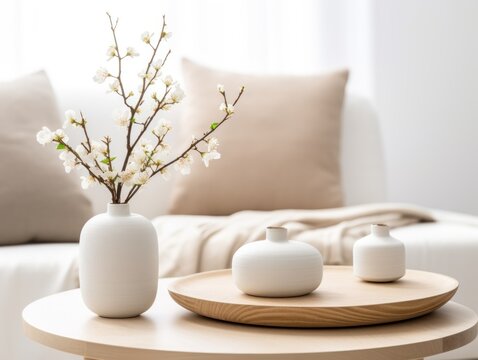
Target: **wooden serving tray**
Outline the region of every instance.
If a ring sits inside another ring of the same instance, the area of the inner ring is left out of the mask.
[[[204,316],[225,321],[247,324],[283,327],[342,327],[388,323],[424,315],[444,305],[455,293],[459,285],[457,280],[440,274],[414,270],[408,270],[402,279],[391,283],[374,283],[366,282],[354,277],[352,267],[344,266],[325,266],[323,280],[318,289],[309,295],[289,298],[265,298],[246,295],[235,287],[230,269],[200,273],[181,278],[173,282],[168,289],[171,296],[178,304],[191,311]]]

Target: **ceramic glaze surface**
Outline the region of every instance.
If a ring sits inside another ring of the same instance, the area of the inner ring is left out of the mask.
[[[90,310],[103,317],[121,318],[137,316],[147,310],[154,302],[157,290],[158,276],[158,246],[156,232],[151,222],[146,218],[137,214],[130,214],[129,204],[108,204],[108,212],[91,218],[84,226],[80,236],[79,270],[80,276],[80,287],[83,300]]]
[[[388,282],[397,280],[405,275],[405,248],[402,242],[390,236],[389,227],[382,224],[375,224],[371,226],[371,234],[357,241],[354,246],[353,251],[353,266],[355,275],[363,280],[375,282]]]
[[[323,271],[323,263],[321,254],[317,249],[308,244],[296,241],[287,241],[287,230],[283,228],[267,228],[266,240],[253,242],[243,246],[234,254],[232,262],[232,274],[235,285],[246,294],[264,297],[289,297],[305,295],[315,290],[321,283]]]

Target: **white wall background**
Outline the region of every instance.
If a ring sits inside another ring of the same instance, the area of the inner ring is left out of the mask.
[[[401,1],[384,0],[374,2],[373,28],[374,42],[374,79],[375,98],[383,130],[389,181],[389,200],[414,202],[430,206],[478,214],[478,5],[478,1],[429,0],[415,1],[409,0]]]
[[[75,90],[76,98],[70,99],[68,106],[87,107],[88,97],[106,96],[104,90],[90,81],[95,69],[105,63],[105,48],[111,41],[104,12],[108,10],[121,18],[120,35],[125,45],[136,45],[141,52],[138,35],[143,31],[157,29],[162,14],[166,13],[174,36],[171,42],[174,52],[172,72],[178,73],[174,63],[182,56],[187,56],[207,64],[234,70],[265,73],[310,73],[346,66],[353,70],[348,90],[367,96],[375,105],[379,113],[384,140],[389,200],[402,201],[478,214],[478,143],[476,139],[478,132],[478,81],[478,2],[471,0],[360,0],[177,0],[121,2],[112,0],[87,1],[27,0],[1,0],[0,5],[0,79],[8,79],[39,68],[47,69],[58,92]]]

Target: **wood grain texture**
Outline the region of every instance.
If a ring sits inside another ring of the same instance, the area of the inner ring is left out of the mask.
[[[469,343],[476,337],[477,317],[472,310],[452,302],[426,316],[401,322],[376,326],[318,329],[295,329],[252,326],[223,322],[196,315],[179,306],[169,296],[166,290],[171,281],[161,279],[155,304],[144,315],[130,319],[109,319],[101,318],[90,312],[83,304],[79,290],[72,290],[40,299],[26,307],[23,314],[25,334],[31,339],[49,347],[79,355],[89,359],[116,360],[263,360],[349,360],[418,359],[454,349]]]
[[[451,299],[458,287],[458,283],[455,279],[439,274],[413,270],[408,270],[404,278],[392,283],[372,283],[362,281],[353,276],[352,267],[340,266],[325,266],[323,282],[318,289],[309,295],[290,298],[261,298],[244,294],[233,285],[231,270],[222,270],[192,275],[174,281],[169,288],[170,295],[179,304],[185,308],[198,314],[220,320],[246,324],[285,327],[342,327],[388,323],[408,319],[426,314],[438,308]]]

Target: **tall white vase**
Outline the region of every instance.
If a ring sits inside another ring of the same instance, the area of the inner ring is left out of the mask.
[[[107,212],[91,218],[84,226],[81,232],[80,239],[79,269],[81,294],[84,302],[88,308],[99,316],[113,318],[124,318],[137,316],[149,309],[155,300],[158,281],[158,249],[157,234],[150,220],[140,215],[130,213],[129,204],[108,204]]]
[[[388,226],[383,224],[373,224],[371,227],[371,234],[359,240],[354,244],[353,251],[353,266],[354,274],[363,280],[373,282],[388,282],[397,280],[405,275],[406,270],[405,259],[405,248],[402,242],[390,236],[390,230]]]

